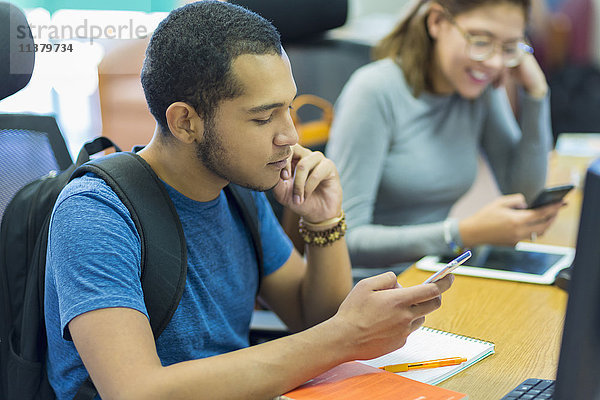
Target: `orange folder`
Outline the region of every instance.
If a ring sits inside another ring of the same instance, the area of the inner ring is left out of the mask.
[[[468,399],[465,394],[460,393],[412,380],[386,371],[353,361],[345,363],[331,369],[291,391],[279,397],[280,400],[328,400],[332,399],[341,400],[350,399],[389,400],[451,400]]]

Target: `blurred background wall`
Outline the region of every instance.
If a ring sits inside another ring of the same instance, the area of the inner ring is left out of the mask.
[[[12,0],[26,12],[37,43],[67,43],[73,46],[73,52],[59,53],[37,52],[33,79],[24,90],[0,102],[0,112],[26,112],[55,115],[73,155],[85,141],[101,134],[111,137],[125,148],[146,142],[152,134],[154,123],[145,107],[139,75],[148,36],[168,11],[182,4],[179,0],[92,0],[84,1],[64,0]],[[390,30],[411,0],[348,0],[346,24],[322,34],[286,43],[300,91],[321,95],[333,102],[346,79],[354,69],[369,61],[369,46]],[[574,81],[573,75],[580,81],[585,74],[578,70],[566,73],[570,69],[600,65],[600,0],[533,0],[532,28],[530,34],[538,57],[549,77],[559,83],[553,89],[553,98],[565,100],[563,104],[557,103],[557,115],[572,102],[573,90],[588,90],[591,97],[595,91],[599,103],[585,102],[591,104],[600,104],[600,90],[592,90],[593,85]],[[49,27],[80,27],[87,24],[87,36],[64,39],[53,38]],[[110,25],[127,27],[114,37],[90,38],[92,25],[104,28]],[[288,4],[292,0],[270,0]],[[593,69],[589,79],[597,79]],[[600,125],[591,124],[600,132]],[[561,125],[560,130],[570,129]],[[309,3],[299,0],[300,5]]]

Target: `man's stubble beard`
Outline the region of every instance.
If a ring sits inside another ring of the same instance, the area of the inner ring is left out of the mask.
[[[220,138],[219,132],[215,128],[213,120],[206,122],[202,141],[196,144],[196,155],[198,159],[206,168],[219,177],[227,181],[252,190],[264,192],[270,190],[278,184],[267,187],[245,181],[241,181],[242,178],[236,175],[234,171],[230,171],[227,167],[232,165],[230,156],[227,152]]]

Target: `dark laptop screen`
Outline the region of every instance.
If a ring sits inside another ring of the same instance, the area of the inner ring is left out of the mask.
[[[571,280],[558,369],[555,395],[554,400],[581,399],[600,399],[600,158],[589,167],[586,177],[581,217]]]

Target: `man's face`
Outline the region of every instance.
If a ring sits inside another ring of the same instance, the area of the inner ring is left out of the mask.
[[[254,55],[248,54],[237,57],[232,64],[232,71],[243,88],[243,94],[237,98],[221,102],[214,115],[212,121],[205,121],[203,140],[197,144],[197,155],[201,163],[216,176],[239,185],[261,191],[270,189],[278,183],[281,171],[288,161],[291,151],[290,147],[299,140],[289,112],[292,101],[297,93],[289,61],[285,53],[281,55]]]

